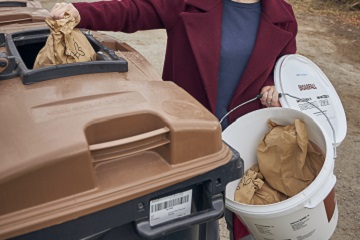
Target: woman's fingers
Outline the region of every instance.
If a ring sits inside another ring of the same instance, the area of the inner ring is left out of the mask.
[[[59,19],[63,18],[63,14],[65,13],[67,6],[67,4],[65,3],[56,3],[53,7],[50,13],[51,13],[51,17],[54,19]]]
[[[279,99],[279,93],[277,92],[275,88],[274,87],[273,98],[272,96],[271,106],[274,107],[281,107],[281,105]]]
[[[260,100],[263,105],[267,106],[268,105],[267,100],[268,95],[268,91],[266,91],[262,93],[262,98]]]
[[[271,105],[272,107],[273,99],[274,89],[272,86],[268,91],[267,100],[266,98],[266,102],[270,108]]]
[[[78,10],[70,3],[66,3],[62,2],[64,3],[56,3],[53,7],[51,11],[51,15],[52,19],[56,20],[64,18],[64,13],[67,12],[72,15],[75,19],[76,23],[79,23],[80,21],[80,16]]]
[[[261,93],[263,95],[261,99],[260,99],[262,104],[268,107],[280,107],[281,105],[279,101],[279,95],[277,91],[274,86],[266,86],[262,88]]]
[[[262,94],[262,97],[260,99],[261,103],[266,106],[267,106],[267,101],[268,91],[270,88],[270,86],[266,86],[262,88],[260,94]]]

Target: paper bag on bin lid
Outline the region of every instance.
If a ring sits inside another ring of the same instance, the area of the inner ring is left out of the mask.
[[[268,125],[270,130],[259,143],[257,153],[258,161],[261,173],[263,174],[268,184],[273,188],[281,192],[290,197],[294,196],[306,188],[317,176],[321,169],[325,159],[324,155],[320,151],[316,151],[311,142],[309,142],[306,128],[304,123],[296,118],[294,123],[286,126],[281,126],[269,120]]]
[[[76,25],[75,19],[71,14],[65,13],[63,19],[56,20],[52,20],[48,19],[45,20],[50,29],[50,34],[46,42],[46,45],[42,48],[38,54],[34,64],[34,69],[42,67],[60,64],[65,64],[70,63],[91,61],[96,59],[96,54],[94,50],[89,42],[83,33],[78,29],[73,29]]]
[[[280,202],[288,198],[287,196],[273,189],[265,182],[264,178],[259,169],[258,163],[256,164],[246,171],[239,184],[239,185],[235,191],[235,195],[234,197],[235,201],[246,204],[257,205],[263,205],[275,203]]]

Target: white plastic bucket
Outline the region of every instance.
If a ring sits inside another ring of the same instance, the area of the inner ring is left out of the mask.
[[[305,123],[308,133],[309,139],[321,149],[325,155],[325,162],[319,174],[313,182],[304,190],[298,194],[284,201],[275,204],[263,205],[252,205],[242,204],[234,201],[234,193],[239,183],[240,179],[232,182],[227,185],[225,203],[227,208],[236,214],[239,218],[246,226],[256,240],[322,240],[329,239],[335,230],[338,218],[338,209],[334,198],[333,189],[336,181],[336,177],[333,173],[334,165],[334,154],[331,137],[329,137],[321,125],[308,115],[296,110],[283,108],[268,108],[252,112],[241,117],[235,122],[230,125],[223,133],[223,140],[240,153],[241,158],[244,160],[244,167],[245,171],[257,162],[256,152],[258,144],[262,138],[269,130],[267,124],[269,119],[281,125],[293,124],[295,119],[300,119]],[[325,204],[324,200],[330,204]]]

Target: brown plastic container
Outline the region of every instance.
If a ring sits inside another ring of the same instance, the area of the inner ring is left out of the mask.
[[[45,18],[50,17],[50,12],[46,9],[42,8],[40,3],[37,1],[13,0],[15,1],[0,0],[0,32],[2,32],[1,27],[11,24],[20,24],[29,23],[44,22]]]
[[[126,74],[122,74],[122,78],[126,80],[136,79],[150,81],[162,81],[159,75],[147,60],[138,52],[127,44],[116,39],[110,36],[103,33],[93,31],[88,33],[93,37],[103,46],[113,51],[118,57],[126,60],[128,70]],[[7,35],[18,32],[25,32],[29,31],[32,32],[36,30],[45,30],[48,28],[45,22],[38,22],[36,23],[14,24],[0,26],[0,34],[3,33],[3,43],[5,46],[5,35]],[[34,57],[43,45],[45,40],[39,45],[30,44],[28,45],[24,45],[23,50],[23,55],[32,55],[31,61],[34,61]],[[8,49],[0,47],[0,52],[8,52]],[[54,74],[50,75],[50,79],[56,78]],[[15,73],[15,75],[23,75],[21,74]],[[77,75],[80,73],[76,72],[74,73]],[[18,38],[22,38],[25,36],[21,36]],[[0,67],[0,75],[2,71]],[[31,70],[31,65],[28,70]],[[1,35],[0,37],[0,44],[1,42]]]
[[[33,74],[30,82],[24,81],[24,75],[34,71],[26,67],[22,59],[27,57],[27,52],[31,59],[36,55],[30,53],[40,37],[35,34],[11,32],[26,28],[42,35],[39,24],[12,25],[1,27],[4,43],[0,49],[3,66],[0,70],[0,100],[0,193],[0,239],[8,238],[28,233],[83,217],[145,196],[215,170],[227,164],[233,157],[233,152],[221,141],[221,128],[216,118],[186,92],[171,82],[162,81],[146,60],[132,48],[109,37],[98,33],[92,33],[95,38],[127,63],[127,71],[120,72],[82,73],[64,77],[56,73],[58,66],[45,73],[50,74],[48,79],[37,82]],[[25,46],[20,55],[15,58],[9,48],[15,47],[18,51]],[[225,181],[221,189],[217,191],[224,191]],[[83,69],[89,63],[82,63]],[[62,72],[71,71],[65,68]]]
[[[0,9],[2,10],[8,8],[23,8],[25,7],[30,8],[42,8],[41,3],[37,1],[33,0],[0,0]]]

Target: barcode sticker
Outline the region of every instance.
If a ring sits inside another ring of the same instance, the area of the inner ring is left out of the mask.
[[[150,201],[150,226],[154,226],[174,219],[185,216],[189,215],[191,211],[192,189],[187,191],[162,198]]]
[[[297,221],[295,222],[290,223],[293,230],[294,231],[296,231],[304,228],[308,226],[308,221],[310,221],[310,215],[308,214],[309,215],[305,216]]]

